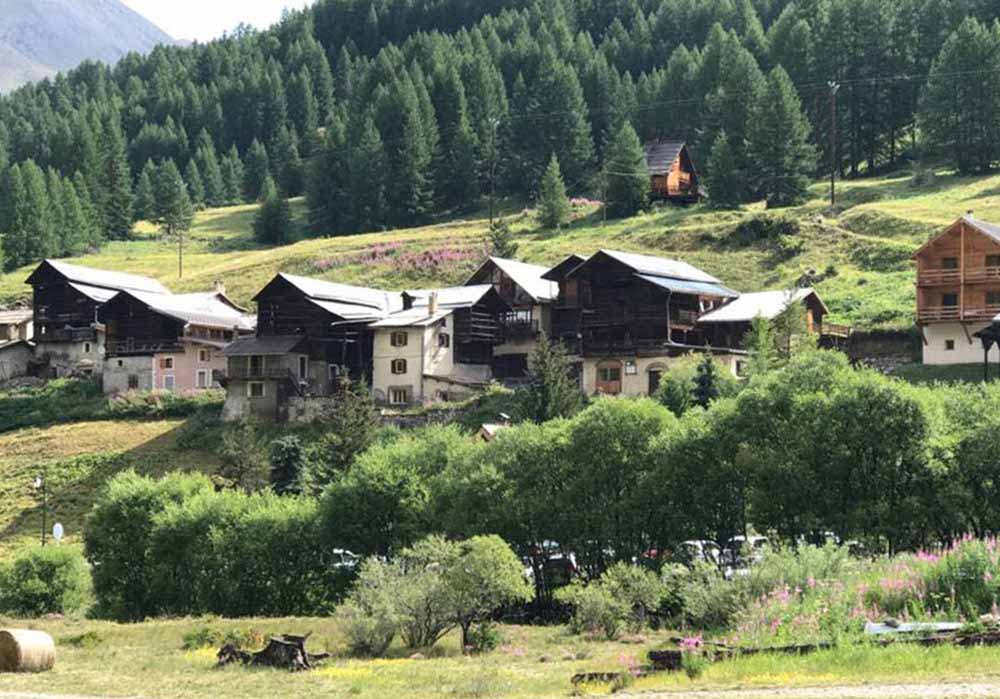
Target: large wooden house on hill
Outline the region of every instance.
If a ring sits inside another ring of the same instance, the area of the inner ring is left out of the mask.
[[[224,287],[219,284],[213,292],[185,294],[153,294],[137,291],[122,291],[100,307],[99,317],[106,330],[106,358],[102,385],[106,393],[119,393],[129,390],[151,390],[184,391],[218,387],[225,378],[227,366],[221,351],[236,338],[253,333],[256,319],[226,296]]]
[[[665,200],[678,203],[696,203],[700,198],[700,185],[698,176],[685,142],[681,141],[665,141],[657,140],[644,145],[647,165],[651,179],[651,195],[654,200]]]
[[[46,260],[37,267],[26,282],[33,287],[33,316],[35,351],[40,373],[53,377],[74,374],[100,375],[103,370],[105,351],[105,329],[98,316],[98,311],[101,306],[123,290],[153,295],[168,295],[170,291],[156,280],[136,275],[92,269],[54,260]]]
[[[917,321],[922,334],[924,363],[935,365],[976,363],[984,359],[984,348],[977,335],[1000,318],[1000,226],[974,218],[970,212],[951,225],[920,248],[914,255],[917,267]],[[1000,347],[991,344],[987,360],[1000,361]]]

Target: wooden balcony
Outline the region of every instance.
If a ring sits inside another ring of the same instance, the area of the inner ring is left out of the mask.
[[[63,343],[94,342],[97,338],[97,331],[93,328],[53,328],[49,327],[41,334],[36,333],[36,341],[44,343]]]
[[[918,286],[952,286],[961,284],[962,278],[962,273],[960,269],[931,269],[918,272]],[[1000,267],[992,266],[969,268],[965,269],[965,284],[971,284],[995,282],[1000,283]]]
[[[988,305],[984,306],[968,306],[963,309],[958,306],[926,306],[918,309],[918,321],[922,323],[957,321],[991,321],[1000,314],[1000,305]]]
[[[850,337],[854,330],[849,326],[830,323],[823,323],[819,329],[820,336],[846,339]]]
[[[500,315],[499,319],[499,323],[504,339],[507,340],[529,339],[535,337],[539,332],[539,322],[533,318],[533,312],[529,310],[527,311],[515,311]]]
[[[143,356],[147,355],[151,356],[160,353],[179,353],[184,351],[184,346],[175,340],[137,340],[133,338],[127,340],[110,342],[107,346],[107,357]]]
[[[285,367],[255,367],[251,368],[243,367],[235,368],[231,367],[227,370],[229,379],[246,380],[283,380],[287,379],[297,384],[299,379],[294,375],[292,371]]]

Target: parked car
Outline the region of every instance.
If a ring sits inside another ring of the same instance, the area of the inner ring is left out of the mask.
[[[678,545],[676,553],[676,557],[679,562],[689,566],[696,562],[704,562],[716,565],[720,565],[721,551],[717,544],[713,541],[707,540],[687,540]]]
[[[763,559],[764,551],[769,545],[768,537],[761,536],[752,536],[748,537],[740,535],[729,540],[722,552],[722,560],[724,567],[724,572],[727,579],[747,575],[751,567]]]
[[[332,552],[332,568],[339,572],[354,572],[360,564],[361,557],[346,549],[334,549]]]

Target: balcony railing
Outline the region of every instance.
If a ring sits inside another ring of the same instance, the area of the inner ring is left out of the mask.
[[[962,273],[960,269],[931,269],[918,272],[918,284],[922,286],[947,286],[961,283]],[[1000,282],[1000,267],[994,266],[967,268],[964,275],[966,283]]]
[[[539,330],[539,325],[538,321],[534,319],[531,311],[515,311],[509,313],[503,314],[498,318],[503,336],[507,339],[520,339],[531,338],[538,334]]]
[[[963,309],[959,306],[929,306],[918,309],[918,321],[923,322],[936,322],[970,320],[976,321],[991,320],[1000,315],[1000,305],[986,305],[982,306],[967,306]]]
[[[229,379],[252,380],[281,380],[288,379],[298,384],[298,379],[288,368],[284,367],[266,368],[262,367],[240,368],[229,368],[228,373]]]
[[[175,341],[164,340],[160,341],[137,341],[132,339],[122,341],[112,342],[107,345],[107,356],[112,357],[151,355],[161,353],[175,353],[184,351],[183,345]]]
[[[98,334],[94,328],[46,328],[44,332],[36,335],[36,340],[40,342],[66,343],[85,342],[95,342]]]
[[[853,329],[849,326],[823,322],[819,329],[820,335],[827,337],[848,338],[852,335]]]

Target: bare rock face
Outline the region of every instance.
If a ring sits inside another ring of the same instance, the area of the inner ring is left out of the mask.
[[[72,68],[88,59],[112,64],[131,51],[146,53],[159,44],[173,44],[174,40],[153,24],[118,0],[0,0],[0,92],[6,92],[28,82],[41,79]]]

